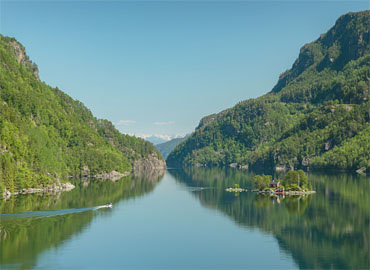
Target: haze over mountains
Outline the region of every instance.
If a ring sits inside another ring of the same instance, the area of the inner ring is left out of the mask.
[[[154,145],[155,145],[167,142],[177,138],[182,138],[185,136],[181,135],[175,135],[157,134],[136,134],[138,135],[134,135],[139,138],[143,138],[145,140],[150,142]]]
[[[291,68],[280,75],[278,82],[270,92],[256,99],[251,99],[240,102],[234,107],[203,118],[192,135],[173,150],[166,160],[170,166],[235,166],[259,169],[284,169],[302,167],[308,167],[342,170],[370,170],[370,152],[369,97],[370,47],[369,42],[370,10],[360,12],[349,13],[340,17],[335,24],[326,34],[322,34],[317,40],[302,47],[299,56]]]
[[[187,139],[190,135],[190,134],[185,135],[187,136],[172,139],[172,140],[158,144],[155,145],[156,149],[162,154],[162,156],[166,159],[175,147]]]

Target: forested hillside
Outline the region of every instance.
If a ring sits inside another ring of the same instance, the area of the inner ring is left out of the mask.
[[[308,166],[318,168],[347,170],[370,169],[370,126],[369,122],[370,112],[369,92],[370,50],[369,40],[370,34],[370,11],[344,14],[327,33],[320,36],[317,40],[302,47],[298,58],[290,69],[280,75],[278,82],[272,91],[257,99],[251,99],[241,102],[231,109],[203,118],[193,134],[184,142],[175,148],[166,161],[171,165],[218,166],[229,166],[230,164],[257,169],[266,169]]]
[[[14,39],[0,35],[0,195],[4,188],[14,191],[29,187],[46,186],[57,183],[71,175],[77,176],[82,173],[92,175],[115,170],[122,173],[130,171],[134,162],[148,157],[162,159],[159,153],[152,144],[141,139],[120,134],[109,121],[96,119],[92,114],[81,102],[74,100],[57,88],[53,88],[39,80],[37,66],[29,60],[24,47]]]

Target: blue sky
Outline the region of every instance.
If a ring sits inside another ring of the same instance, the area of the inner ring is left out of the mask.
[[[301,46],[316,39],[333,25],[339,16],[347,12],[369,9],[369,1],[79,1],[0,1],[0,32],[4,35],[16,37],[25,47],[31,59],[38,64],[41,79],[53,87],[57,86],[72,97],[81,101],[98,117],[111,120],[121,132],[135,135],[152,134],[173,135],[190,133],[202,117],[230,107],[242,100],[257,97],[271,90],[281,73],[292,66]]]

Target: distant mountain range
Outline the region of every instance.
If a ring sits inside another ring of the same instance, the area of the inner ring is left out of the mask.
[[[172,150],[178,145],[191,135],[189,134],[184,137],[176,138],[175,138],[171,140],[160,144],[156,144],[155,146],[157,150],[161,153],[164,158],[166,159]]]
[[[154,145],[160,144],[168,141],[169,140],[162,138],[164,137],[160,137],[153,135],[154,136],[146,137],[145,140],[150,142]]]
[[[258,98],[242,101],[232,108],[203,118],[194,132],[187,140],[176,147],[167,158],[167,163],[171,166],[220,166],[247,167],[255,169],[279,169],[284,170],[289,168],[306,167],[325,169],[370,171],[370,126],[369,122],[370,48],[369,42],[370,34],[370,10],[342,15],[327,33],[320,36],[317,40],[302,47],[298,58],[290,69],[282,73],[272,91]]]
[[[145,140],[150,142],[154,145],[155,145],[171,141],[173,139],[185,137],[182,135],[176,135],[158,134],[140,134],[138,135],[134,135],[137,137],[142,138]]]

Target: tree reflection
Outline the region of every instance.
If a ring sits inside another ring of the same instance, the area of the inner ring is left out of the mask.
[[[289,252],[301,268],[369,268],[369,223],[370,207],[368,194],[370,179],[362,176],[343,174],[310,173],[309,177],[317,193],[309,196],[293,197],[283,197],[259,195],[251,192],[242,193],[237,197],[223,190],[237,183],[242,187],[252,188],[253,173],[230,169],[185,168],[184,170],[171,171],[172,175],[180,182],[190,186],[205,186],[214,188],[192,193],[198,198],[204,206],[215,208],[225,213],[241,226],[254,227],[273,234],[276,238],[282,250]]]
[[[0,218],[0,238],[1,242],[0,255],[0,266],[6,268],[10,265],[17,265],[21,268],[27,269],[34,268],[36,264],[38,255],[44,250],[55,247],[74,236],[82,232],[91,222],[97,216],[111,215],[112,211],[87,211],[81,213],[61,215],[41,218],[3,219]],[[14,213],[47,210],[76,208],[103,205],[110,201],[114,204],[122,200],[140,196],[153,190],[155,186],[161,178],[161,174],[153,177],[141,178],[125,178],[115,182],[90,179],[91,180],[79,181],[75,189],[69,192],[65,192],[47,195],[34,194],[15,196],[5,201],[0,201],[1,213]]]

